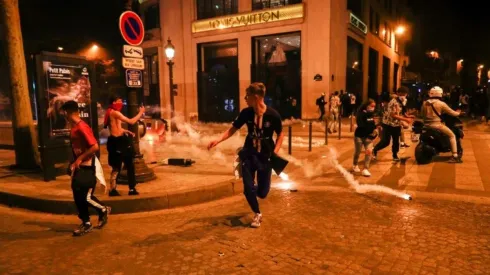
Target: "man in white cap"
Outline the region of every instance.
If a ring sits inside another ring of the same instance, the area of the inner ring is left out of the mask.
[[[424,121],[425,126],[438,130],[449,137],[451,146],[452,156],[449,162],[454,163],[461,163],[461,159],[458,153],[457,146],[457,142],[455,134],[445,125],[443,123],[441,116],[445,114],[456,117],[460,115],[460,111],[455,111],[450,108],[446,103],[442,101],[443,91],[441,87],[435,86],[429,92],[429,99],[425,101],[422,107],[422,114]]]

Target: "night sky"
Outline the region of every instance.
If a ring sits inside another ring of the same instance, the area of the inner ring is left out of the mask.
[[[119,46],[123,44],[118,27],[119,16],[123,10],[123,1],[119,0],[85,0],[81,1],[65,0],[20,0],[21,24],[27,52],[29,48],[34,52],[40,49],[55,51],[58,46],[64,47],[64,52],[73,53],[96,42],[109,50],[115,46]]]
[[[432,50],[438,50],[441,54],[450,53],[455,60],[460,59],[467,61],[478,63],[488,63],[490,59],[490,42],[487,37],[488,29],[487,25],[488,11],[483,7],[484,1],[464,0],[412,0],[411,2],[414,19],[414,24],[413,28],[414,36],[410,51],[411,59],[415,69],[420,62],[418,62],[425,52]]]
[[[110,50],[117,49],[123,44],[118,27],[118,18],[123,9],[123,0],[86,0],[82,1],[52,0],[20,0],[21,18],[24,37],[26,41],[26,51],[36,51],[40,48],[55,50],[58,45],[63,46],[66,52],[74,52],[95,42]],[[410,0],[410,4],[413,12],[413,24],[412,28],[413,40],[410,46],[411,66],[415,71],[421,63],[425,52],[431,50],[438,50],[441,54],[450,53],[456,59],[462,58],[483,64],[490,59],[490,42],[486,35],[486,21],[488,17],[487,12],[482,5],[485,1],[465,0]]]

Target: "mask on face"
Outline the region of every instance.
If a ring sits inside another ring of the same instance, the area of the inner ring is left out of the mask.
[[[115,109],[113,110],[121,111],[123,107],[123,103],[114,103],[112,107]]]

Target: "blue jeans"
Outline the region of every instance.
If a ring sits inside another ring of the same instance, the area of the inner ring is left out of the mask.
[[[266,198],[270,190],[271,180],[271,174],[272,170],[267,159],[258,154],[251,154],[242,159],[242,175],[244,187],[244,194],[251,208],[254,213],[260,213],[259,205],[257,197],[262,199]],[[255,185],[255,173],[257,176],[257,185]]]
[[[369,150],[372,151],[373,147],[373,145],[372,140],[366,138],[354,137],[355,149],[353,160],[353,165],[357,167],[359,158],[363,146],[365,150]],[[364,164],[364,168],[369,170],[371,157],[370,155],[365,155]]]

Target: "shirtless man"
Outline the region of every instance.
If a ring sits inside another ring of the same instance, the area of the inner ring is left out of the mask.
[[[109,196],[120,196],[119,192],[116,189],[116,181],[122,167],[123,162],[127,170],[129,190],[128,195],[139,195],[135,187],[136,183],[134,163],[134,150],[132,140],[135,134],[122,128],[121,123],[124,122],[132,125],[138,122],[145,111],[144,107],[139,107],[139,113],[134,117],[130,119],[123,115],[121,112],[123,105],[121,97],[115,96],[111,98],[112,103],[107,110],[104,121],[104,126],[105,128],[109,127],[110,133],[107,143],[107,147],[109,164],[112,168],[110,180],[110,189]]]

